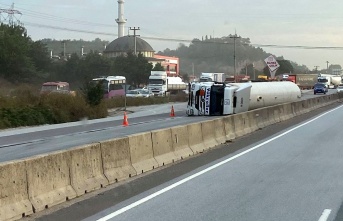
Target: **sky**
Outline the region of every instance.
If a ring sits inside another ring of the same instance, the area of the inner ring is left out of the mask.
[[[326,69],[328,60],[329,64],[339,64],[343,66],[343,0],[287,0],[200,0],[125,0],[124,16],[127,20],[125,27],[127,31],[131,27],[139,27],[140,29],[137,33],[153,47],[155,51],[162,51],[167,48],[176,49],[181,42],[188,45],[193,38],[201,39],[205,35],[217,37],[221,37],[236,33],[245,38],[250,38],[252,44],[261,45],[265,51],[306,66],[312,70],[319,65],[318,69]],[[14,2],[14,9],[20,11],[21,15],[15,13],[15,18],[20,20],[27,29],[29,36],[34,40],[49,38],[58,40],[71,39],[93,40],[97,38],[110,41],[117,39],[118,27],[115,20],[118,16],[118,4],[116,0],[19,0],[0,0],[0,9],[9,9]],[[314,49],[271,47],[265,47],[265,45],[290,46],[305,46],[316,47]],[[1,12],[1,20],[5,22],[7,14]],[[151,40],[157,38],[161,40]]]

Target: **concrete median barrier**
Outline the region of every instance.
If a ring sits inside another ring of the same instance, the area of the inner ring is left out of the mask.
[[[200,153],[204,151],[209,148],[204,145],[202,134],[202,128],[201,123],[193,123],[187,125],[188,127],[189,145],[194,154]]]
[[[6,163],[1,163],[0,166],[0,220],[4,221],[11,220],[16,220],[33,213],[32,206],[29,200],[27,189],[27,179],[26,175],[25,162],[21,161],[13,161]]]
[[[217,128],[215,128],[213,120],[207,120],[209,121],[205,121],[201,122],[201,124],[202,130],[201,128],[202,133],[203,141],[205,148],[210,149],[208,148],[212,148],[218,145],[218,143],[215,137],[215,130],[219,129]]]
[[[71,183],[78,196],[80,196],[91,191],[96,190],[108,185],[108,181],[104,175],[101,153],[100,143],[94,143],[74,148],[70,150],[71,158],[70,172],[71,174]]]
[[[278,110],[279,108],[280,117],[280,121],[285,121],[287,119],[286,116],[285,110],[282,104],[278,104],[280,105],[277,105]]]
[[[224,118],[222,117],[220,118],[212,120],[214,121],[215,134],[215,138],[218,144],[222,144],[226,142],[226,135],[225,131]]]
[[[318,107],[318,99],[316,98],[312,98],[307,100],[309,104],[309,107],[311,111],[317,109]]]
[[[300,101],[292,103],[293,111],[293,112],[295,116],[299,116],[300,115],[308,112],[309,110],[310,112],[308,103],[305,99],[304,101]]]
[[[301,105],[299,109],[299,114],[304,114],[309,112],[313,110],[314,110],[313,107],[313,105],[308,101],[310,100],[304,100],[300,102]]]
[[[128,178],[136,175],[137,173],[133,166],[132,167],[131,159],[129,143],[129,137],[125,137],[121,138],[103,141],[100,142],[102,156],[104,173],[106,177],[111,184]]]
[[[277,123],[281,121],[280,116],[280,111],[278,107],[279,106],[270,106],[272,107],[268,107],[268,110],[270,118],[273,123],[273,124]]]
[[[288,120],[294,117],[294,115],[291,103],[286,103],[288,104],[283,104],[283,107],[285,116],[285,120]]]
[[[154,159],[153,152],[151,133],[152,132],[144,132],[146,133],[141,133],[128,136],[129,140],[129,143],[131,159],[132,164],[138,174],[140,174],[144,172],[149,171],[159,166],[157,161]]]
[[[270,124],[271,125],[277,123],[276,116],[275,118],[275,113],[274,109],[270,107],[266,107],[266,108],[268,112],[268,116]]]
[[[228,116],[223,117],[224,126],[225,130],[226,139],[227,141],[231,141],[235,139],[236,137],[235,131],[234,116],[232,115]]]
[[[262,108],[255,110],[256,122],[258,129],[263,128],[270,125],[271,123],[270,118],[269,120],[268,112],[267,108],[263,107],[265,108]]]
[[[234,115],[233,116],[233,120],[234,124],[235,132],[236,137],[240,137],[245,135],[247,132],[246,127],[250,127],[249,126],[246,121],[243,115],[244,114],[236,114]]]
[[[152,138],[153,155],[156,161],[158,162],[159,166],[164,166],[164,165],[172,163],[178,159],[174,153],[171,130],[170,128],[166,129],[155,130],[151,132]]]
[[[194,154],[192,150],[190,149],[189,144],[189,137],[187,124],[182,126],[172,127],[171,130],[172,138],[174,153],[176,156],[176,157],[180,159],[184,159]]]
[[[246,112],[246,119],[248,120],[249,126],[249,133],[256,131],[259,129],[258,124],[258,119],[260,115],[259,114],[256,110],[252,110],[254,111],[250,111]]]
[[[35,212],[41,211],[76,197],[76,193],[71,184],[70,173],[69,168],[71,159],[69,151],[63,151],[55,153],[33,157],[25,160],[27,170],[28,190],[29,198],[34,208]]]
[[[281,113],[282,115],[280,108],[279,110],[279,106],[274,106],[270,108],[274,111],[274,116],[276,123],[278,123],[282,121],[281,117]]]

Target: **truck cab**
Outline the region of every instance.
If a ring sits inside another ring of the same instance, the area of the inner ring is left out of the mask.
[[[151,75],[149,77],[148,90],[152,92],[155,96],[164,96],[166,93],[168,88],[167,87],[168,82],[167,79],[167,73],[164,71],[151,71]]]
[[[243,112],[248,110],[249,104],[251,84],[247,84],[240,87],[233,85],[229,85],[224,83],[210,82],[194,82],[190,84],[189,97],[187,107],[187,116],[200,115],[205,115],[211,116],[226,115]]]

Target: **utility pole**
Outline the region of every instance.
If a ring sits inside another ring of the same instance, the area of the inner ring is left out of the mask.
[[[229,37],[234,39],[234,57],[233,55],[234,59],[234,78],[235,82],[237,82],[236,75],[236,39],[241,38],[237,36],[236,32],[235,31],[235,35]]]
[[[14,26],[16,24],[20,25],[21,24],[20,20],[15,17],[15,15],[20,15],[21,17],[22,13],[19,11],[14,9],[14,4],[13,2],[10,9],[4,9],[0,8],[0,23],[4,22],[2,20],[6,21],[8,18],[8,23],[10,26]],[[7,15],[7,17],[3,16],[2,13],[6,13]],[[14,17],[16,20],[16,22],[14,22]]]
[[[192,63],[192,72],[193,76],[192,74],[193,82],[195,80],[194,69],[194,63]]]
[[[329,68],[328,67],[329,63],[330,62],[326,61],[327,65],[327,74],[329,74]]]
[[[66,40],[64,40],[61,42],[63,45],[63,59],[66,60]]]
[[[134,36],[133,34],[134,38],[134,54],[137,55],[137,48],[136,41],[136,37],[139,37],[141,35],[136,35],[136,31],[140,30],[139,26],[137,29],[136,27],[132,28],[130,26],[130,30],[133,30],[134,32]]]
[[[316,71],[317,74],[318,72],[318,70],[319,66],[314,66]]]

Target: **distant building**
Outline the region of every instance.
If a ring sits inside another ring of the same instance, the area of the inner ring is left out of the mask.
[[[334,64],[329,66],[329,70],[330,74],[337,75],[342,75],[342,69],[341,65]]]
[[[159,55],[155,54],[153,57],[149,58],[147,58],[149,62],[153,64],[154,67],[157,63],[160,63],[163,68],[164,66],[165,71],[166,71],[168,76],[172,77],[173,76],[179,76],[179,59],[178,57],[174,57]]]

